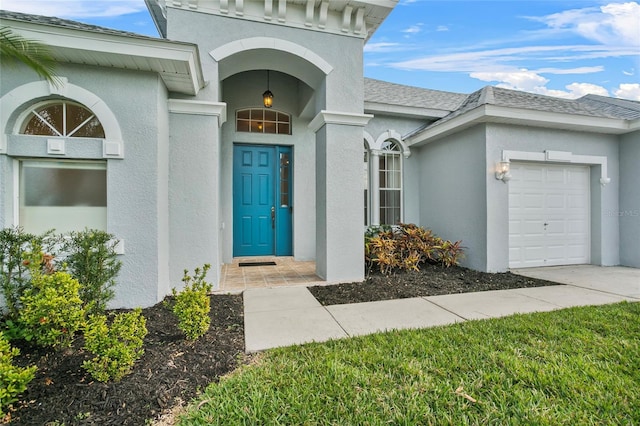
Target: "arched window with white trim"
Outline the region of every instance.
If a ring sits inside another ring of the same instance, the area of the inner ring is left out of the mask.
[[[380,224],[389,225],[395,225],[402,222],[402,149],[397,142],[390,140],[385,140],[382,145],[379,157],[379,212]]]
[[[107,162],[103,160],[81,160],[47,157],[40,158],[29,158],[19,159],[19,225],[29,232],[38,234],[54,228],[59,233],[84,230],[85,228],[107,230]],[[19,128],[19,133],[23,135],[44,136],[51,138],[105,138],[105,133],[101,122],[91,110],[76,102],[56,100],[41,102],[29,109]]]
[[[56,137],[71,137],[104,138],[105,134],[104,130],[100,122],[93,112],[78,103],[66,101],[51,101],[43,103],[37,104],[30,112],[22,125],[20,133],[27,135],[36,135]]]

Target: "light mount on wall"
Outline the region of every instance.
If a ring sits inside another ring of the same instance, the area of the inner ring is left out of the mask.
[[[501,161],[496,164],[496,169],[495,176],[497,180],[500,180],[504,182],[504,183],[508,182],[511,178],[510,169],[510,162],[508,161]]]
[[[263,104],[265,108],[271,108],[273,104],[273,93],[269,90],[270,86],[269,75],[269,70],[267,70],[267,89],[263,94]]]

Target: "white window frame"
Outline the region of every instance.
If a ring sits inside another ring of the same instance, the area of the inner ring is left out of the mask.
[[[367,191],[365,197],[364,203],[365,213],[364,220],[365,218],[365,227],[371,226],[371,166],[370,168],[372,155],[365,141],[364,146],[364,156],[366,168],[364,171],[364,176],[366,180],[365,184],[363,189]]]
[[[65,160],[41,158],[26,158],[22,159],[16,159],[13,161],[14,189],[14,223],[18,226],[26,225],[20,220],[21,214],[23,191],[22,173],[21,172],[24,164],[35,164],[39,163],[43,164],[48,163],[54,164],[67,163],[69,168],[105,170],[105,175],[108,173],[108,164],[106,160]],[[106,204],[103,208],[106,215],[104,225],[104,231],[108,231],[108,208],[109,204],[108,197],[108,187],[107,188],[107,197]],[[85,226],[91,228],[96,228],[87,224],[83,224],[82,230]],[[106,182],[108,186],[108,177],[109,176],[105,176]],[[49,228],[55,228],[54,225]]]
[[[378,197],[379,202],[377,206],[379,218],[382,218],[382,191],[397,191],[399,194],[399,218],[399,222],[402,222],[404,217],[403,198],[403,164],[402,147],[397,141],[391,140],[386,140],[382,145],[378,159],[382,156],[396,157],[398,159],[399,169],[399,184],[397,188],[392,188],[382,187],[382,186],[378,179],[377,185]],[[395,226],[398,223],[382,223],[381,219],[379,224]],[[386,169],[387,172],[395,173],[397,171]],[[394,210],[397,206],[392,206]],[[378,170],[378,175],[379,177],[380,170]],[[388,209],[390,207],[384,207]]]
[[[282,111],[269,108],[264,108],[250,107],[248,108],[243,108],[236,110],[235,119],[235,132],[240,133],[246,133],[270,135],[289,136],[293,134],[292,123],[292,115]],[[263,124],[268,122],[276,125],[276,132],[272,133],[268,133],[263,130],[267,127]],[[262,132],[251,132],[252,122],[262,123]],[[249,131],[238,130],[238,124],[240,120],[248,122]],[[276,117],[275,121],[271,120],[266,120],[264,117],[267,112],[272,112],[276,114]],[[280,124],[284,124],[288,125],[289,131],[288,133],[281,133],[278,131]],[[262,120],[252,118],[253,111],[262,111]],[[249,111],[249,119],[239,118],[239,114],[245,111]],[[288,122],[278,120],[278,114],[282,114],[288,118]]]

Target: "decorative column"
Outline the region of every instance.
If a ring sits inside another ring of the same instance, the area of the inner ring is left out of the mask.
[[[362,198],[362,151],[363,127],[372,117],[371,115],[328,111],[321,111],[308,125],[316,134],[316,273],[328,282],[341,282],[362,281],[364,277],[364,252],[362,218],[363,213]]]

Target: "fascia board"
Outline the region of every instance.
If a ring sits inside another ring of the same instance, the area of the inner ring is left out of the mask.
[[[11,21],[11,29],[26,38],[40,41],[54,48],[70,49],[137,57],[145,59],[153,59],[161,61],[176,62],[186,64],[189,69],[192,89],[190,94],[196,94],[204,85],[197,45],[170,41],[160,39],[156,40],[144,38],[140,38],[72,29]],[[140,70],[157,72],[159,71],[150,67]]]
[[[640,127],[640,120],[628,121],[628,120],[540,111],[491,105],[483,105],[441,124],[432,127],[410,137],[406,141],[409,146],[424,144],[481,122],[502,122],[513,121],[520,125],[584,131],[611,134],[622,134],[633,130],[632,126]]]
[[[486,116],[493,118],[501,118],[513,120],[517,120],[527,125],[535,125],[546,126],[551,125],[555,128],[564,126],[572,128],[578,127],[586,131],[590,131],[610,133],[623,133],[629,129],[629,124],[628,120],[601,117],[597,117],[562,113],[522,109],[491,105],[486,105]]]
[[[631,131],[635,131],[640,130],[640,118],[638,119],[632,120],[629,124],[629,130]]]
[[[431,142],[436,139],[466,128],[477,123],[482,122],[486,114],[485,111],[485,106],[481,106],[441,124],[409,137],[405,141],[409,147],[420,145]]]
[[[411,106],[395,105],[376,102],[365,101],[364,106],[365,112],[375,114],[385,115],[404,116],[414,118],[425,118],[436,119],[444,117],[450,113],[449,111]]]

